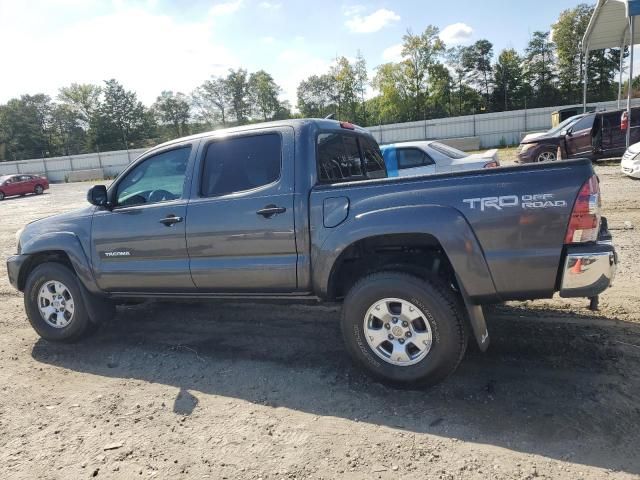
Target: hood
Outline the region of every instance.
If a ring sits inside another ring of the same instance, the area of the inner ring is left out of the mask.
[[[92,215],[96,207],[94,206],[89,206],[83,208],[33,221],[25,226],[20,236],[19,242],[21,249],[32,240],[45,234],[59,232],[73,233],[79,237],[89,238],[88,236],[90,232]]]
[[[553,138],[556,136],[552,135],[547,135],[546,132],[538,132],[534,133],[531,133],[524,136],[520,143],[534,143],[534,142],[544,138]]]
[[[628,147],[627,152],[630,152],[634,154],[640,153],[640,142],[632,144]]]

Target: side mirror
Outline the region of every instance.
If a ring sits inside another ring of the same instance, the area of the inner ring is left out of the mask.
[[[572,129],[571,127],[565,130],[565,135],[567,135],[571,136],[572,134]]]
[[[105,185],[94,185],[87,193],[87,201],[93,205],[98,206],[107,206],[108,200],[107,190]]]

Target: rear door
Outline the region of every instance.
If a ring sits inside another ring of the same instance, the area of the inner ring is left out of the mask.
[[[565,139],[569,157],[578,157],[591,155],[593,150],[592,141],[592,130],[594,125],[595,113],[582,118],[570,128],[570,132],[566,134]]]
[[[34,193],[35,189],[35,184],[33,175],[20,175],[20,194]]]
[[[621,112],[614,112],[602,114],[602,132],[601,149],[604,156],[614,155],[618,153],[622,153],[626,147],[626,132],[620,129]]]
[[[202,145],[194,178],[192,199],[189,204],[186,232],[191,274],[194,283],[199,291],[212,293],[291,292],[297,289],[297,253],[294,223],[294,158],[293,127],[281,127],[250,131],[207,140]]]

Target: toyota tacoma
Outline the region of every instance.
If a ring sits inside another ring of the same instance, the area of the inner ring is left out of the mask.
[[[68,342],[84,337],[115,313],[115,304],[142,298],[210,298],[342,302],[341,328],[347,350],[364,369],[377,378],[394,383],[437,383],[455,370],[464,355],[470,335],[484,351],[490,343],[482,305],[510,300],[549,298],[557,292],[564,297],[596,297],[613,282],[617,258],[600,211],[599,184],[589,159],[389,179],[378,145],[366,129],[333,120],[290,120],[221,130],[174,140],[147,151],[128,167],[107,187],[98,184],[88,191],[88,208],[35,221],[18,233],[18,252],[7,260],[10,282],[23,293],[26,313],[35,331],[45,340]]]

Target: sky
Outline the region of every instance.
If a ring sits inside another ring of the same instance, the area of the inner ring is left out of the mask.
[[[46,93],[55,98],[59,88],[73,83],[100,83],[114,77],[127,88],[134,90],[145,104],[150,105],[163,90],[188,93],[213,75],[223,75],[231,68],[245,67],[250,71],[265,69],[283,89],[282,97],[295,105],[297,84],[309,75],[325,73],[337,55],[353,58],[360,49],[372,74],[381,63],[398,60],[403,35],[408,29],[419,34],[430,24],[437,26],[447,46],[470,44],[483,37],[493,42],[496,55],[503,47],[524,50],[532,32],[539,30],[547,31],[562,10],[576,6],[579,0],[459,0],[452,2],[429,0],[319,0],[130,0],[0,0],[0,103],[22,94]]]

